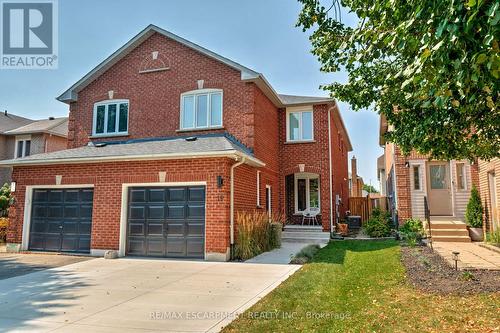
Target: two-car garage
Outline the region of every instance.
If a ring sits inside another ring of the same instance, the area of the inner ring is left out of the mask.
[[[204,258],[205,248],[205,186],[192,186],[129,187],[127,192],[126,237],[126,247],[125,254],[129,255],[177,258]],[[28,250],[82,253],[89,253],[91,249],[91,237],[94,188],[35,188],[32,193]]]

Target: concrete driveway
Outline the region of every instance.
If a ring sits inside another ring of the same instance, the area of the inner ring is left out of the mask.
[[[301,266],[245,263],[219,263],[195,261],[132,259],[125,258],[115,260],[95,259],[37,272],[0,281],[0,331],[5,332],[180,332],[211,332],[218,330],[277,286]]]

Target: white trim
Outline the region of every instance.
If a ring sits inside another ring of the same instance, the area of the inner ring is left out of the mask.
[[[205,261],[207,252],[206,249],[206,208],[207,186],[206,181],[199,181],[197,182],[160,182],[138,183],[122,183],[121,208],[120,221],[119,244],[118,256],[123,258],[126,254],[127,226],[128,190],[131,187],[164,187],[187,186],[205,186],[205,239],[204,243],[205,247],[204,255]]]
[[[94,184],[70,184],[66,185],[30,185],[26,186],[25,193],[25,198],[24,215],[22,236],[21,251],[27,251],[29,246],[29,240],[31,217],[32,203],[33,189],[60,189],[83,188],[94,188]]]
[[[93,112],[92,137],[100,137],[117,136],[121,136],[128,135],[129,124],[130,104],[129,99],[108,99],[110,100],[105,100],[94,103]],[[108,105],[116,105],[115,132],[107,132],[108,118]],[[127,104],[127,130],[122,132],[119,131],[120,108],[120,104]],[[100,106],[105,106],[103,133],[96,133],[97,121],[97,108]]]
[[[256,206],[258,207],[262,206],[260,204],[260,177],[261,171],[259,170],[257,170],[256,178],[256,187],[257,191],[256,196],[257,197],[256,202]]]
[[[312,106],[307,106],[305,107],[288,107],[286,110],[286,143],[314,142],[314,114]],[[290,137],[290,115],[293,114],[300,114],[299,119],[299,138],[292,140]],[[303,139],[303,113],[311,113],[311,124],[312,130],[310,139]]]
[[[180,131],[199,130],[217,128],[223,127],[223,108],[223,89],[198,89],[184,92],[180,95],[180,108],[179,129]],[[207,96],[207,126],[197,126],[197,100],[199,96]],[[211,122],[211,105],[212,95],[216,94],[220,93],[221,99],[221,123],[212,125]],[[184,99],[191,96],[193,97],[193,104],[194,112],[193,127],[183,127],[184,103]]]
[[[454,166],[454,170],[451,171],[454,172],[454,177],[452,177],[456,180],[456,184],[455,187],[457,192],[466,192],[469,190],[467,184],[468,186],[468,181],[467,172],[466,170],[467,166],[465,162],[463,161],[455,161]],[[464,188],[459,188],[458,175],[458,165],[461,164],[462,166],[462,172],[461,176],[462,176]]]
[[[0,161],[0,166],[37,165],[66,164],[97,163],[102,162],[125,161],[161,160],[176,159],[186,159],[210,157],[226,157],[235,159],[244,157],[246,161],[250,162],[249,165],[260,167],[267,165],[258,159],[237,150],[228,150],[226,151],[205,152],[195,153],[169,153],[161,154],[139,155],[106,156],[100,157],[84,157],[64,158],[60,158],[41,160],[31,159],[33,160],[10,160]]]
[[[272,213],[272,186],[268,184],[266,184],[266,205],[267,205],[267,201],[269,201],[269,203],[268,216],[271,217]],[[268,188],[269,190],[268,192],[267,190]]]
[[[14,159],[18,158],[22,158],[31,155],[31,147],[32,139],[31,135],[16,135],[15,138],[14,157],[13,156]],[[22,153],[20,157],[18,157],[18,144],[19,142],[23,142],[22,147]],[[26,155],[26,142],[29,141],[30,141],[30,154]]]
[[[310,209],[310,179],[318,179],[318,207],[321,213],[321,192],[320,179],[319,174],[304,172],[306,173],[294,173],[294,211],[296,215],[303,214],[303,212],[298,210],[298,179],[306,179],[306,209]]]

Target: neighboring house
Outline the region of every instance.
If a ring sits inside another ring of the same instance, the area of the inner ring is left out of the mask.
[[[0,113],[0,160],[9,159],[13,158],[15,155],[15,142],[14,137],[6,135],[5,136],[5,132],[28,124],[34,121],[26,118],[11,114],[6,111]],[[12,168],[0,168],[0,186],[6,183],[10,183]]]
[[[397,145],[385,141],[384,134],[390,129],[384,116],[380,118],[380,145],[384,148],[385,164],[386,189],[390,207],[393,213],[393,217],[398,219],[399,224],[412,217],[421,219],[425,219],[424,198],[426,198],[432,220],[447,223],[459,224],[460,234],[451,233],[452,227],[442,227],[450,231],[445,237],[440,238],[432,237],[435,239],[465,241],[470,240],[466,234],[467,230],[463,224],[466,207],[469,199],[472,184],[478,184],[478,177],[477,164],[473,164],[466,160],[459,160],[443,161],[429,160],[428,156],[413,152],[405,157]],[[431,223],[437,227],[439,227],[437,223]]]
[[[377,158],[377,178],[379,182],[380,193],[381,197],[386,197],[387,195],[387,177],[385,167],[385,156],[383,153],[381,156]]]
[[[330,98],[278,95],[261,74],[151,24],[144,30],[91,71],[58,98],[70,107],[68,150],[23,158],[0,163],[14,168],[13,179],[17,184],[16,203],[11,209],[11,224],[7,236],[10,250],[22,249],[79,252],[101,255],[108,250],[117,250],[120,256],[130,255],[228,260],[237,233],[235,212],[254,209],[270,212],[285,212],[289,223],[300,223],[304,211],[316,207],[320,210],[319,220],[325,230],[329,230],[338,213],[342,217],[348,208],[347,155],[352,148],[336,102]],[[57,225],[56,232],[51,232],[48,225]]]
[[[24,118],[25,120],[16,122],[17,126],[11,128],[0,134],[4,141],[2,159],[22,158],[36,154],[45,153],[66,149],[67,144],[68,118],[52,118],[41,120],[28,120]],[[0,168],[3,175],[2,184],[5,182],[10,182],[12,168]],[[7,118],[12,115],[3,115]]]
[[[484,209],[485,221],[484,226],[485,232],[500,231],[500,158],[495,158],[490,161],[479,160],[478,164],[479,166],[479,177],[480,193]]]
[[[351,159],[351,172],[349,172],[349,196],[352,197],[363,197],[369,194],[365,191],[363,189],[364,182],[362,177],[357,174],[357,160],[355,156],[354,155]]]

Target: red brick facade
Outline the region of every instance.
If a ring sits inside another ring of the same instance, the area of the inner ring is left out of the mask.
[[[328,111],[334,104],[314,105],[314,143],[300,144],[287,144],[285,136],[285,109],[279,109],[256,84],[242,81],[240,72],[162,35],[155,33],[78,93],[78,100],[70,104],[68,148],[82,147],[90,141],[119,140],[187,135],[180,130],[180,94],[197,89],[199,80],[203,80],[203,88],[217,88],[223,90],[223,129],[186,132],[190,135],[209,132],[227,132],[252,150],[256,158],[264,162],[265,166],[259,169],[243,164],[235,169],[235,211],[261,209],[265,208],[266,185],[270,185],[272,195],[271,206],[273,211],[286,211],[284,177],[298,171],[298,164],[306,163],[306,171],[320,174],[322,220],[324,229],[329,229],[330,213]],[[56,185],[56,175],[62,175],[62,184],[94,184],[94,198],[91,249],[118,249],[119,242],[122,194],[122,183],[154,183],[159,181],[159,172],[166,172],[166,182],[206,181],[206,252],[225,254],[229,246],[230,194],[230,170],[235,161],[227,158],[211,158],[163,161],[115,162],[27,167],[14,167],[13,179],[17,182],[16,205],[11,209],[12,221],[8,236],[8,242],[21,243],[24,212],[24,198],[27,185]],[[129,99],[129,116],[128,137],[92,138],[93,107],[96,102],[108,99],[111,90],[114,99]],[[342,135],[338,118],[331,111],[332,175],[332,194],[342,196],[343,205],[339,209],[342,216],[348,208],[347,163],[347,146]],[[158,51],[168,65],[168,70],[146,73],[139,72],[144,62],[154,51]],[[260,172],[260,203],[257,202],[257,172]],[[224,180],[222,188],[217,188],[217,176],[222,176]]]

